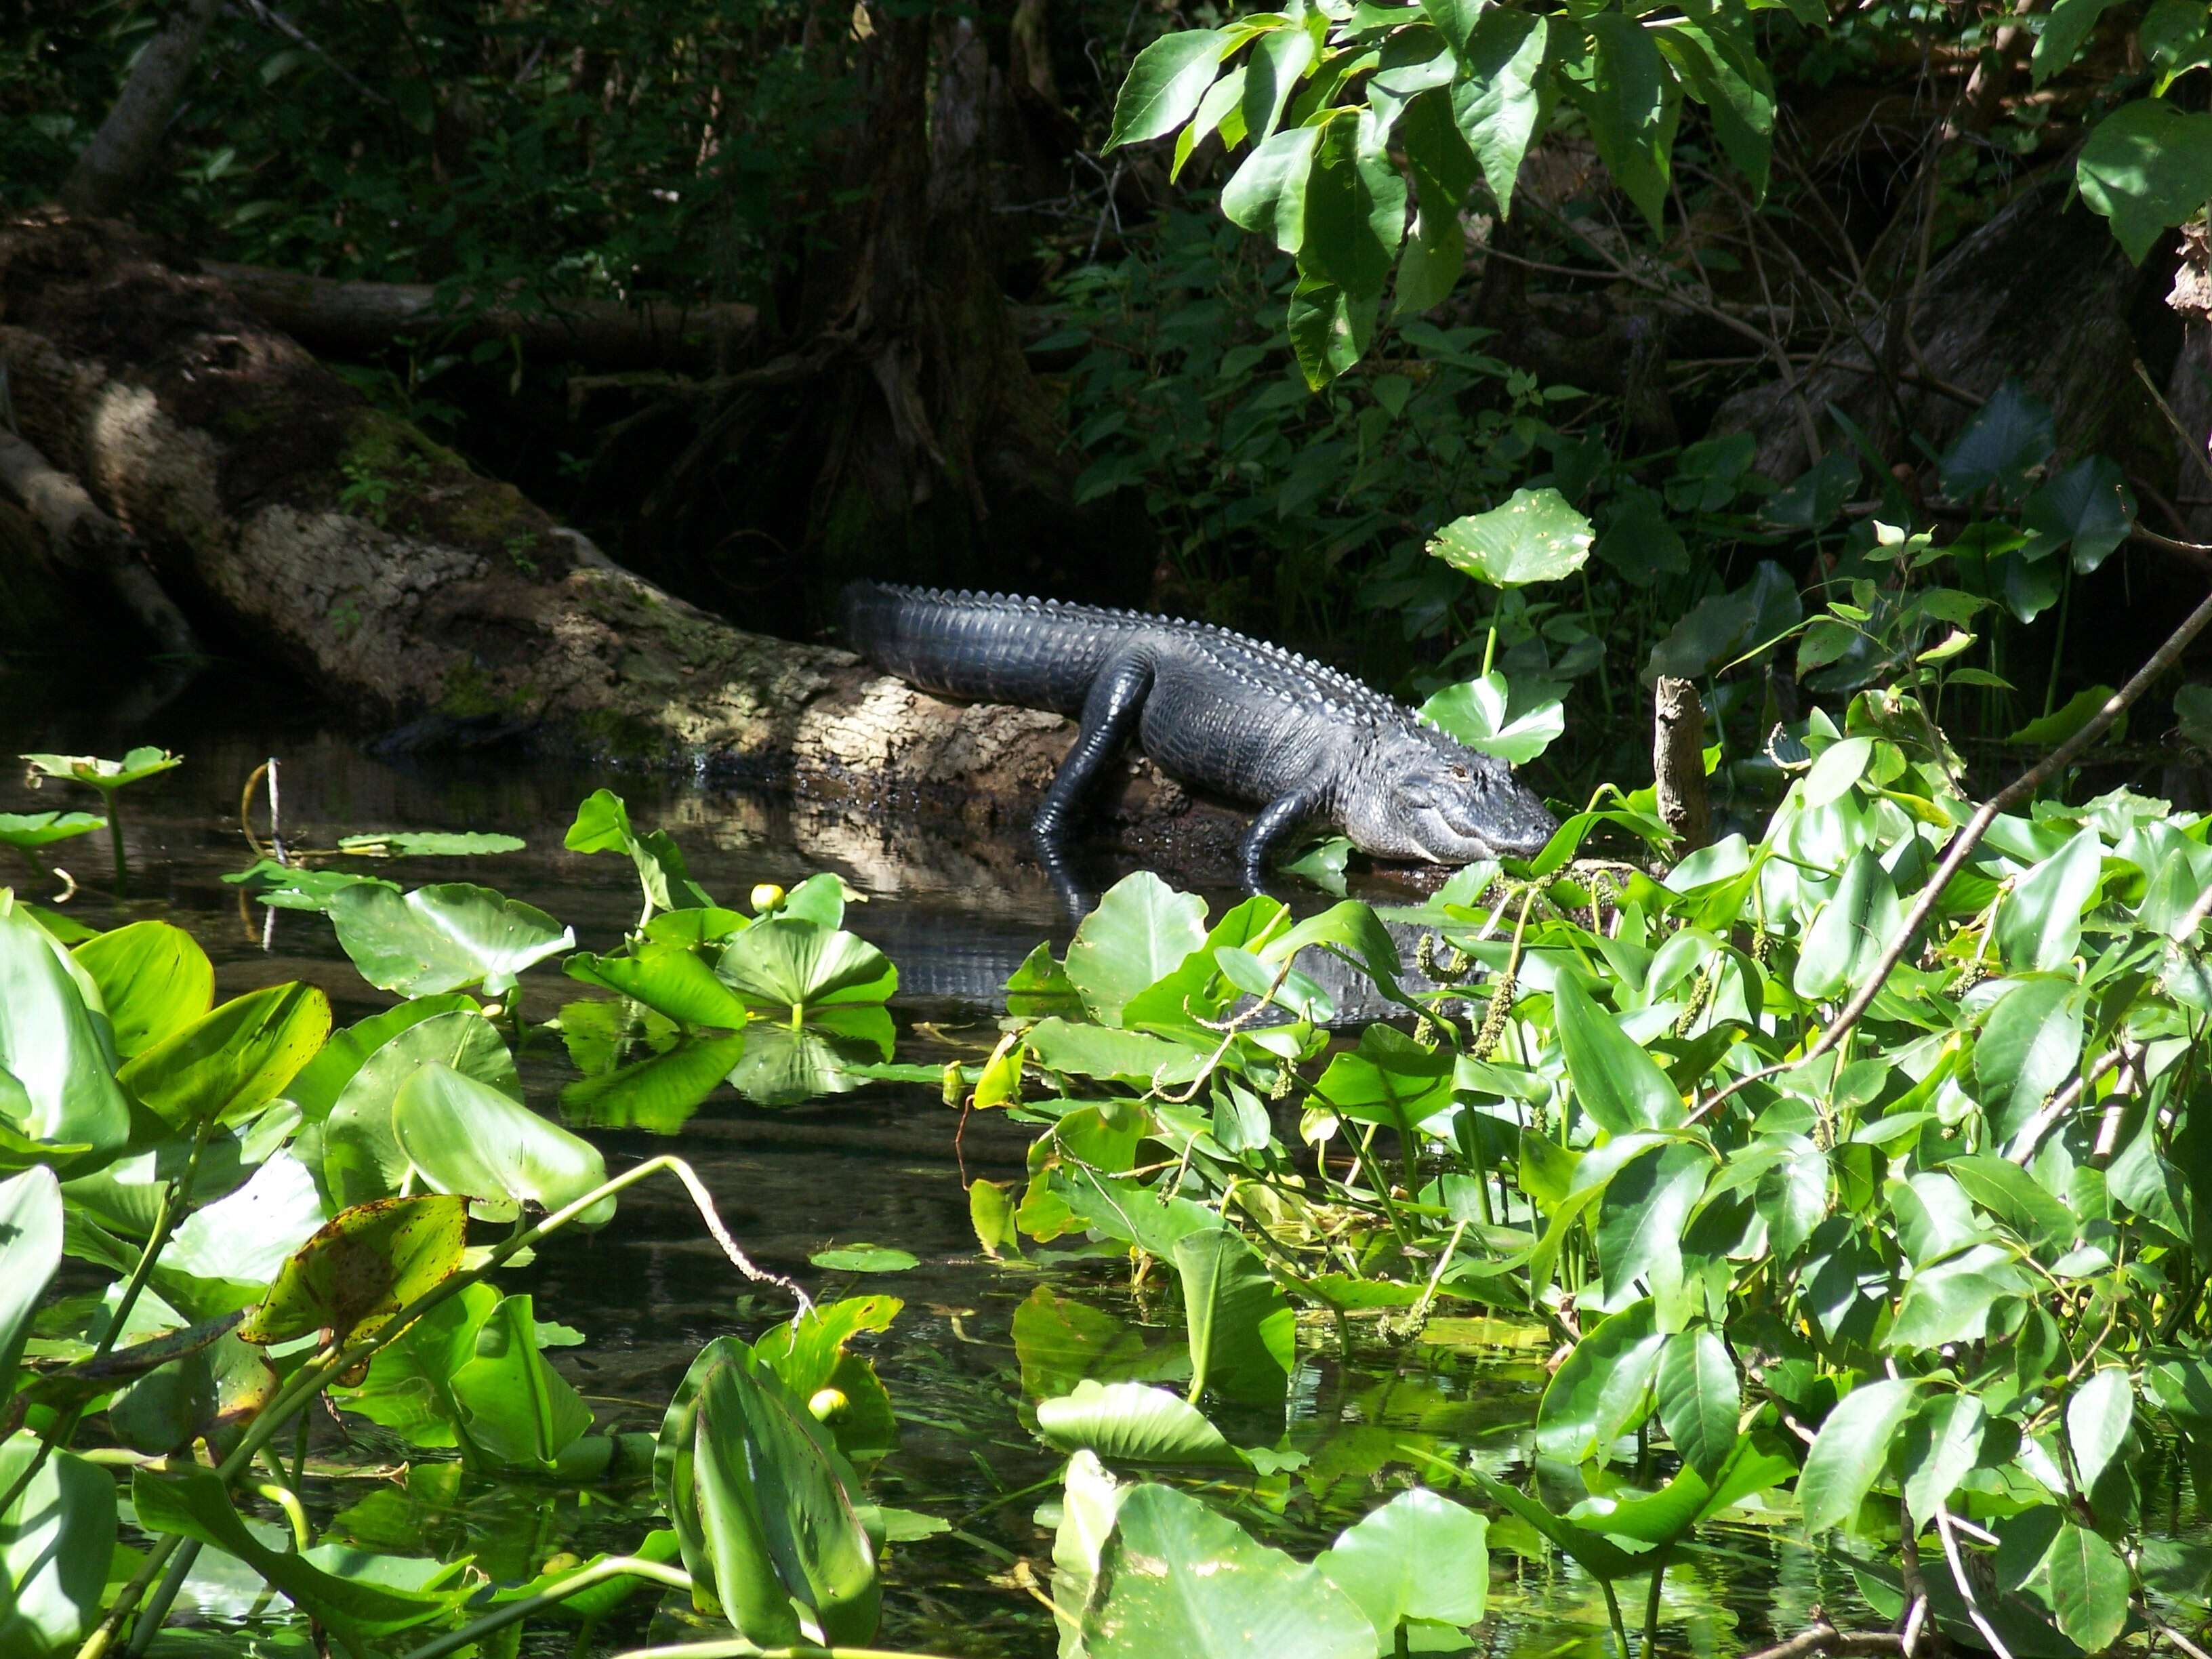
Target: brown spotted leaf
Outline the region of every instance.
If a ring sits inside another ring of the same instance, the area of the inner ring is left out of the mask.
[[[378,1328],[408,1304],[452,1274],[461,1263],[468,1200],[457,1194],[383,1200],[348,1208],[310,1237],[283,1267],[260,1304],[250,1312],[237,1333],[242,1340],[264,1346],[326,1328],[338,1340]]]

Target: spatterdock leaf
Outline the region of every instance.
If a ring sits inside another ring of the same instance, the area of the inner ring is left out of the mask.
[[[465,1234],[466,1199],[440,1194],[380,1200],[345,1210],[315,1234],[284,1266],[260,1304],[249,1312],[238,1331],[240,1340],[264,1346],[325,1328],[337,1338],[380,1328],[414,1298],[429,1291],[459,1267]]]
[[[422,1064],[401,1085],[392,1105],[392,1131],[399,1148],[433,1189],[472,1198],[489,1219],[513,1219],[525,1203],[555,1211],[574,1202],[607,1182],[605,1158],[593,1145],[540,1116],[510,1096],[445,1064]],[[609,1196],[578,1214],[575,1224],[586,1229],[602,1224],[614,1214],[616,1200]]]

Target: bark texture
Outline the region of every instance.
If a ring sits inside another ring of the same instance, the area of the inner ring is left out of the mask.
[[[1711,840],[1709,799],[1704,756],[1705,732],[1704,710],[1695,684],[1687,679],[1662,675],[1655,685],[1654,773],[1658,815],[1679,840],[1678,856],[1702,848]]]
[[[1069,722],[1035,710],[945,703],[872,672],[847,653],[741,631],[618,567],[522,497],[368,404],[295,343],[246,313],[219,281],[169,269],[145,240],[115,225],[42,214],[0,225],[0,350],[21,434],[143,545],[171,594],[369,723],[522,741],[536,738],[638,763],[678,763],[873,804],[942,807],[976,823],[1024,823],[1072,739]],[[1129,845],[1226,850],[1242,820],[1225,810],[1195,805],[1143,763],[1132,763],[1109,809]]]
[[[111,214],[120,210],[155,156],[172,112],[191,74],[222,0],[191,0],[176,7],[138,58],[118,99],[76,162],[63,186],[60,200],[74,211],[86,215]]]

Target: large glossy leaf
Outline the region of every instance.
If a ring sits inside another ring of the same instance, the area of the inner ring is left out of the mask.
[[[402,896],[386,886],[363,884],[334,893],[323,907],[333,921],[340,944],[364,978],[378,988],[409,996],[429,995],[481,984],[487,993],[499,995],[513,987],[517,975],[538,961],[575,947],[574,933],[542,911],[481,886],[455,883],[422,887]]]
[[[1171,32],[1156,39],[1137,55],[1117,97],[1107,148],[1160,137],[1188,120],[1215,77],[1226,41],[1219,33],[1210,28]]]
[[[227,1001],[138,1054],[119,1073],[119,1081],[138,1101],[173,1128],[188,1131],[208,1121],[224,1127],[243,1121],[275,1098],[322,1046],[331,1029],[329,998],[319,988],[295,982],[252,992]]]
[[[117,1540],[114,1481],[106,1471],[68,1451],[52,1453],[0,1520],[0,1653],[27,1659],[72,1650],[98,1620]],[[40,1453],[40,1436],[23,1430],[0,1443],[0,1491],[13,1487]]]
[[[1664,1304],[1672,1302],[1681,1283],[1683,1235],[1715,1165],[1710,1151],[1701,1144],[1675,1142],[1631,1161],[1616,1174],[1598,1202],[1597,1247],[1605,1284],[1599,1304],[1609,1311],[1627,1306],[1638,1294],[1639,1283]]]
[[[778,915],[734,935],[726,945],[714,972],[742,998],[771,1007],[785,1009],[885,1002],[896,990],[896,970],[878,949],[851,933],[793,915]]]
[[[1797,1488],[1803,1522],[1809,1534],[1849,1523],[1887,1467],[1893,1446],[1915,1403],[1915,1385],[1910,1382],[1885,1378],[1862,1383],[1836,1406],[1821,1425],[1808,1454]]]
[[[1244,1461],[1210,1421],[1181,1396],[1161,1389],[1130,1382],[1103,1384],[1086,1379],[1069,1395],[1040,1402],[1036,1409],[1039,1431],[1049,1444],[1064,1450],[1089,1449],[1107,1461],[1236,1466]]]
[[[1657,1331],[1652,1304],[1646,1300],[1606,1317],[1585,1333],[1549,1382],[1537,1413],[1536,1445],[1545,1455],[1573,1464],[1606,1456],[1613,1442],[1641,1424],[1649,1410],[1648,1393],[1667,1339]]]
[[[33,769],[45,775],[88,784],[107,796],[116,790],[181,765],[184,757],[148,744],[132,748],[118,761],[94,757],[40,753],[21,755],[17,757],[29,763]]]
[[[1357,1048],[1336,1054],[1315,1087],[1315,1101],[1340,1116],[1357,1121],[1380,1123],[1411,1138],[1424,1120],[1451,1105],[1454,1056],[1447,1050],[1425,1048],[1389,1025],[1376,1023],[1363,1030]]]
[[[1589,997],[1572,973],[1559,975],[1553,993],[1561,1047],[1576,1098],[1587,1115],[1608,1134],[1620,1135],[1638,1130],[1670,1128],[1681,1124],[1686,1114],[1679,1091],[1657,1064]]]
[[[563,963],[569,977],[605,987],[652,1009],[685,1027],[733,1030],[745,1024],[750,1016],[744,1001],[686,945],[648,946],[635,956],[594,956],[582,953]]]
[[[303,1119],[310,1126],[327,1118],[345,1087],[368,1059],[404,1030],[444,1014],[464,1012],[474,1015],[478,1006],[474,999],[460,992],[410,1000],[333,1033],[319,1052],[293,1078],[283,1095],[300,1107]]]
[[[324,1328],[340,1338],[379,1328],[415,1297],[428,1291],[459,1267],[465,1233],[466,1200],[440,1194],[387,1200],[346,1209],[315,1234],[285,1265],[263,1301],[249,1313],[238,1332],[241,1340],[267,1346]]]
[[[33,1316],[59,1262],[63,1247],[64,1206],[58,1182],[51,1170],[35,1167],[0,1183],[0,1401],[14,1393],[15,1374]]]
[[[446,1065],[431,1062],[418,1066],[400,1087],[392,1106],[392,1129],[398,1147],[431,1189],[469,1196],[488,1219],[513,1220],[526,1203],[549,1211],[564,1207],[607,1182],[605,1158],[596,1146],[547,1120],[509,1096]],[[574,1224],[588,1229],[603,1224],[615,1213],[616,1200],[608,1196],[578,1214]]]
[[[839,1398],[827,1416],[819,1416],[842,1455],[856,1462],[873,1462],[896,1449],[898,1429],[890,1401],[870,1360],[848,1346],[860,1334],[886,1330],[903,1304],[897,1297],[869,1294],[819,1305],[769,1329],[755,1345],[755,1352],[775,1370],[795,1398],[813,1403],[823,1389],[833,1389]]]
[[[1231,1400],[1278,1404],[1283,1400],[1296,1356],[1295,1318],[1288,1302],[1251,1246],[1225,1224],[1186,1234],[1174,1246],[1174,1258],[1182,1288],[1192,1367],[1191,1399],[1196,1400],[1210,1389]]]
[[[1502,1483],[1479,1468],[1468,1468],[1467,1476],[1489,1498],[1523,1521],[1599,1580],[1613,1581],[1649,1566],[1600,1532],[1554,1514],[1522,1492]],[[1699,1480],[1692,1471],[1680,1478],[1694,1481]]]
[[[2000,1140],[2009,1138],[2036,1115],[2050,1095],[2071,1078],[2081,1054],[2085,1013],[2075,985],[2065,979],[2030,980],[2006,991],[1992,1008],[1973,1052],[1972,1066],[1979,1097]]]
[[[561,1096],[562,1114],[569,1123],[613,1128],[635,1128],[658,1134],[676,1133],[710,1095],[741,1063],[747,1043],[744,1035],[735,1034],[688,1038],[670,1049],[604,1073],[580,1078],[563,1086]]]
[[[1401,1623],[1424,1620],[1464,1627],[1480,1621],[1486,1613],[1489,1577],[1486,1518],[1427,1489],[1414,1488],[1399,1492],[1389,1503],[1367,1514],[1316,1559],[1314,1567],[1357,1603],[1374,1626],[1380,1651],[1392,1651]]]
[[[826,1095],[851,1091],[867,1079],[851,1070],[852,1066],[879,1064],[891,1059],[896,1030],[889,1012],[878,1005],[830,1006],[813,1012],[802,1026],[793,1027],[780,1021],[756,1020],[744,1034],[742,1049],[727,1074],[728,1083],[755,1104],[780,1107],[802,1103]]]
[[[1079,926],[1066,953],[1065,971],[1094,1018],[1110,1026],[1121,1024],[1122,1006],[1139,993],[1174,973],[1206,938],[1206,908],[1202,899],[1176,892],[1150,872],[1139,872],[1115,884]]]
[[[589,854],[618,850],[631,858],[650,908],[665,911],[705,907],[710,902],[707,893],[690,879],[683,855],[665,830],[640,832],[635,829],[621,797],[603,787],[580,804],[575,819],[563,837],[568,850]]]
[[[1999,908],[1995,933],[1999,954],[2008,969],[2015,972],[2054,971],[2066,967],[2081,940],[2081,913],[2096,891],[2103,846],[2095,830],[2084,828],[2056,853],[2021,876]]]
[[[271,1548],[257,1539],[233,1507],[221,1479],[212,1469],[188,1466],[166,1475],[142,1469],[132,1479],[132,1503],[139,1525],[152,1532],[174,1534],[212,1546],[246,1564],[310,1615],[351,1640],[371,1640],[419,1626],[447,1613],[467,1599],[466,1589],[404,1588],[367,1570],[376,1559],[347,1551],[330,1571],[310,1556]],[[422,1574],[428,1586],[456,1577],[462,1567],[457,1563]]]
[[[1819,913],[1807,932],[1792,980],[1792,989],[1808,1000],[1826,1001],[1866,981],[1895,939],[1903,918],[1895,884],[1871,847],[1861,850],[1846,866],[1834,896]],[[1837,753],[1844,746],[1838,744],[1826,753]]]
[[[2127,1625],[2131,1583],[2127,1564],[2106,1539],[2069,1520],[2063,1524],[2047,1556],[2051,1606],[2060,1631],[2087,1653],[2100,1653],[2112,1645]]]
[[[1598,154],[1610,176],[1655,228],[1660,227],[1668,186],[1672,135],[1679,108],[1680,92],[1650,32],[1633,16],[1610,11],[1594,14],[1583,22],[1595,47],[1587,85],[1577,88]]]
[[[2124,100],[2100,122],[2077,152],[2076,178],[2083,203],[2111,222],[2113,234],[2130,258],[2140,264],[2166,230],[2191,218],[2212,195],[2212,114],[2187,110],[2163,98],[2133,98]]]
[[[453,1371],[449,1385],[463,1428],[474,1446],[499,1465],[551,1471],[560,1454],[591,1428],[594,1416],[571,1385],[550,1365],[539,1350],[532,1297],[520,1294],[501,1298],[475,1334],[473,1355]]]
[[[340,1207],[393,1196],[399,1191],[410,1164],[394,1132],[393,1109],[401,1086],[424,1064],[441,1064],[514,1097],[521,1093],[514,1060],[496,1028],[470,1004],[466,1010],[435,1015],[401,1027],[355,1067],[329,1108],[319,1134],[321,1184]],[[319,1138],[311,1133],[302,1142],[310,1146]]]
[[[1549,19],[1498,6],[1485,7],[1470,30],[1464,57],[1469,73],[1452,88],[1455,121],[1481,167],[1484,178],[1503,215],[1509,215],[1517,175],[1540,118],[1544,96],[1540,84],[1549,41]]]
[[[2056,444],[2051,408],[2029,394],[2016,379],[2007,379],[1975,416],[1938,465],[1946,494],[1965,501],[1993,487],[2015,501],[2030,471],[2046,459]]]
[[[255,1294],[280,1272],[285,1261],[329,1220],[331,1214],[308,1168],[289,1150],[279,1150],[257,1168],[243,1187],[194,1212],[179,1225],[161,1259],[162,1267],[206,1279],[225,1280],[255,1287]]]
[[[169,923],[149,921],[134,923],[82,942],[73,953],[97,985],[111,1021],[117,1052],[126,1060],[180,1030],[209,1011],[213,1001],[214,970],[210,959],[188,933]]]
[[[62,948],[4,890],[0,890],[0,1123],[22,1139],[98,1151],[123,1146],[129,1131],[129,1108],[113,1075],[114,1058],[106,1034],[104,1012],[96,1018]]]
[[[2085,1491],[2094,1486],[2125,1441],[2133,1419],[2134,1392],[2131,1375],[2126,1366],[2107,1366],[2097,1370],[2076,1388],[2066,1406],[2067,1437],[2073,1451],[2080,1484]]]
[[[770,1368],[741,1341],[725,1336],[708,1345],[695,1360],[665,1416],[655,1458],[655,1486],[675,1527],[700,1605],[717,1604],[744,1638],[764,1645],[794,1641],[798,1627],[795,1603],[808,1609],[831,1643],[865,1643],[874,1631],[880,1603],[873,1540],[860,1522],[854,1473],[816,1421]]]
[[[1275,1659],[1371,1659],[1376,1649],[1374,1628],[1357,1602],[1328,1582],[1316,1568],[1260,1543],[1231,1521],[1173,1487],[1147,1483],[1122,1496],[1079,1622],[1085,1650],[1091,1659],[1245,1659],[1260,1653]]]
[[[1678,1332],[1668,1338],[1660,1357],[1654,1380],[1656,1401],[1661,1423],[1685,1462],[1711,1482],[1735,1449],[1742,1396],[1735,1364],[1721,1335],[1710,1328]]]
[[[1904,1477],[1903,1493],[1911,1514],[1922,1518],[1932,1516],[1975,1466],[1983,1443],[1986,1418],[1981,1401],[1972,1394],[1949,1392],[1923,1401],[1906,1424],[1900,1454],[1900,1465]]]
[[[1441,530],[1429,545],[1431,554],[1481,581],[1502,588],[1560,580],[1577,572],[1587,561],[1595,536],[1589,520],[1553,489],[1517,489],[1506,502],[1486,512],[1459,519]]]

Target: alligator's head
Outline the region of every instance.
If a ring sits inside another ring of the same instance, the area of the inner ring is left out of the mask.
[[[1559,824],[1536,796],[1515,778],[1506,763],[1425,727],[1389,734],[1364,756],[1356,786],[1344,792],[1340,802],[1346,831],[1356,846],[1375,856],[1459,865],[1492,856],[1528,857],[1543,848]]]

